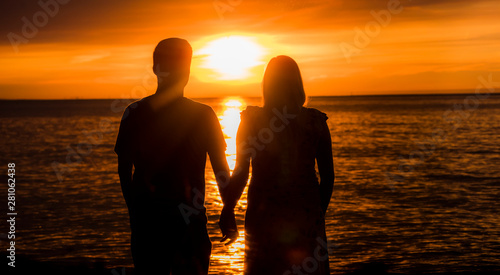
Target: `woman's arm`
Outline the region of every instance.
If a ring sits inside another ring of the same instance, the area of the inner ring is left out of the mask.
[[[219,222],[219,226],[221,229],[223,237],[220,242],[223,242],[229,240],[226,245],[233,243],[238,238],[238,231],[234,211],[234,209],[242,194],[248,180],[249,174],[250,156],[246,153],[248,150],[248,144],[244,141],[247,136],[247,130],[244,122],[240,124],[237,135],[237,148],[235,169],[229,181],[229,183],[223,190],[224,196],[222,196],[224,205]]]
[[[327,124],[325,119],[323,123],[318,146],[316,156],[317,163],[320,177],[320,191],[321,207],[324,213],[326,213],[332,195],[334,183],[334,168],[332,152],[332,145],[330,132]]]
[[[255,149],[251,148],[247,141],[248,135],[249,130],[247,125],[242,121],[238,129],[236,141],[237,146],[236,155],[236,161],[235,168],[231,176],[227,192],[227,199],[224,203],[224,207],[228,209],[234,209],[242,194],[246,186],[248,180],[250,163],[251,157],[256,153]]]

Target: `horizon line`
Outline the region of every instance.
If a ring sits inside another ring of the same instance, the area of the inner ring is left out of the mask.
[[[355,94],[353,93],[349,95],[319,95],[307,96],[307,98],[314,98],[337,97],[341,98],[358,97],[383,97],[400,96],[404,97],[417,96],[451,96],[472,95],[477,94],[469,90],[466,90],[470,92],[459,93],[413,93],[401,94],[397,93],[377,94]],[[89,100],[139,100],[142,98],[80,98],[56,98],[50,99],[38,98],[20,98],[16,99],[0,98],[0,101],[75,101],[82,100],[80,101]],[[229,95],[224,96],[220,96],[198,97],[183,97],[194,99],[210,99],[229,98],[233,97],[252,98],[262,98],[262,96],[249,96]],[[489,95],[500,95],[500,91],[498,92],[490,92]]]

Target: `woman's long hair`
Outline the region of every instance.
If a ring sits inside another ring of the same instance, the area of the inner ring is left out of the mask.
[[[305,102],[306,98],[301,75],[298,65],[293,59],[287,56],[281,55],[271,59],[266,68],[263,80],[263,90],[264,108],[268,110],[276,108],[281,112],[286,107],[288,113],[298,113]]]

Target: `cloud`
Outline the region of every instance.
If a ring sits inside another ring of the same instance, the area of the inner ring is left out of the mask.
[[[93,61],[98,60],[109,56],[112,54],[108,51],[98,51],[96,52],[77,56],[73,57],[73,58],[71,62],[73,64],[84,63]]]
[[[270,42],[264,44],[277,54],[287,54],[296,59],[304,73],[304,79],[320,85],[337,85],[344,90],[355,90],[377,88],[373,81],[365,85],[359,79],[383,79],[376,83],[385,89],[397,87],[383,82],[388,81],[397,73],[415,76],[403,78],[410,87],[427,87],[437,80],[449,81],[450,77],[438,78],[446,72],[450,75],[471,76],[460,71],[495,71],[499,65],[490,61],[500,59],[496,50],[500,34],[500,23],[497,19],[500,3],[496,0],[399,0],[404,7],[403,12],[393,16],[389,25],[383,28],[348,65],[338,46],[341,42],[353,44],[356,35],[354,28],[364,29],[367,23],[374,20],[370,12],[384,10],[390,0],[285,0],[267,1],[263,0],[219,1],[233,5],[221,17],[212,0],[187,0],[183,1],[161,0],[70,0],[47,18],[46,24],[38,24],[36,35],[19,45],[19,53],[14,52],[7,35],[12,32],[22,37],[26,19],[33,24],[33,16],[45,11],[36,0],[5,0],[0,2],[0,57],[5,64],[0,70],[0,85],[24,83],[28,80],[40,83],[64,82],[68,84],[94,82],[133,86],[146,74],[145,67],[150,66],[152,49],[163,38],[175,36],[186,38],[197,48],[208,38],[229,32],[268,37]],[[63,0],[42,0],[45,4]],[[437,87],[446,87],[447,83],[440,83]],[[44,86],[43,92],[50,90]]]
[[[36,13],[48,15],[46,11],[34,1],[19,0],[21,1],[7,0],[0,3],[0,32],[4,38],[11,32],[22,36],[26,24],[32,24],[36,29],[36,34],[34,38],[27,37],[30,43],[50,43],[57,42],[89,44],[107,43],[105,44],[139,43],[151,37],[154,32],[163,37],[169,33],[178,33],[183,32],[197,33],[200,28],[198,24],[207,17],[218,19],[210,1],[168,1],[152,0],[148,1],[114,0],[101,1],[97,0],[73,0],[64,5],[59,6],[53,16],[47,16],[47,24],[37,24],[35,20],[42,20],[43,16],[36,17]],[[7,44],[11,42],[7,39],[1,39],[0,43]],[[52,2],[57,0],[42,0]]]
[[[174,35],[194,38],[202,36],[209,32],[224,32],[236,29],[251,32],[295,32],[324,29],[335,30],[350,29],[371,19],[370,10],[384,10],[390,0],[363,1],[359,0],[313,0],[309,1],[289,0],[270,1],[258,0],[245,0],[237,3],[223,12],[223,21],[219,17],[218,12],[214,5],[214,1],[176,1],[154,0],[144,1],[122,0],[71,0],[65,5],[60,4],[54,16],[49,16],[47,24],[39,28],[37,35],[28,43],[45,43],[58,42],[90,44],[104,43],[108,44],[135,43],[159,37],[166,37]],[[470,1],[462,0],[421,0],[417,1],[401,0],[401,4],[408,10],[396,16],[398,22],[410,22],[446,20],[453,18],[469,17],[467,7],[483,5],[490,6],[498,6],[497,2],[489,0]],[[21,35],[24,24],[23,17],[33,24],[33,15],[44,10],[37,1],[23,0],[5,0],[0,3],[0,32],[3,38],[0,43],[9,44],[6,34],[13,33]],[[487,16],[495,19],[494,9]],[[41,0],[46,2],[57,3],[56,0]],[[232,3],[222,0],[221,3]]]
[[[329,77],[328,75],[324,74],[320,75],[318,75],[310,77],[309,78],[308,80],[311,81],[322,79],[325,79]]]

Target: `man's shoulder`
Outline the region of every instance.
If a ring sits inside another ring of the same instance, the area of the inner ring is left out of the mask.
[[[186,104],[192,106],[193,108],[197,108],[205,110],[212,110],[212,108],[210,106],[200,102],[196,101],[195,100],[184,97],[182,99],[184,104]]]
[[[123,120],[130,117],[135,117],[141,113],[146,109],[146,102],[147,98],[148,97],[137,100],[136,100],[129,104],[124,110],[123,117],[122,115],[122,120]]]
[[[243,120],[256,119],[258,116],[263,114],[264,113],[264,109],[262,107],[256,106],[247,106],[246,109],[241,112],[240,115]]]
[[[125,110],[129,110],[142,109],[147,105],[150,100],[152,100],[151,95],[140,99],[133,100],[125,109]]]
[[[192,112],[194,114],[206,116],[211,114],[215,114],[211,106],[199,102],[188,98],[183,97],[181,100],[181,103],[183,106],[184,111]]]

